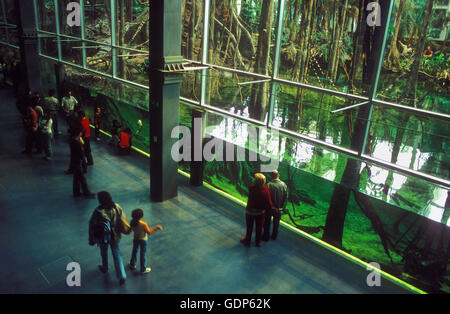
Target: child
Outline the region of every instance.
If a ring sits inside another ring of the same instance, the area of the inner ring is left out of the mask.
[[[131,229],[134,233],[133,248],[132,255],[129,267],[132,270],[136,269],[137,253],[139,246],[140,248],[140,259],[141,273],[146,274],[150,272],[151,268],[146,266],[147,235],[163,229],[161,225],[158,225],[150,229],[147,224],[141,220],[143,217],[143,209],[136,209],[132,211],[132,220],[130,223]]]
[[[101,107],[96,107],[94,118],[95,134],[96,140],[99,141],[100,141],[100,126],[101,120],[103,115],[101,111]]]

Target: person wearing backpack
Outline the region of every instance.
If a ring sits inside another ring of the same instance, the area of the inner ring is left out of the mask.
[[[119,204],[113,202],[110,194],[106,191],[102,191],[97,194],[99,205],[94,211],[89,222],[89,243],[91,246],[96,244],[100,247],[100,251],[103,264],[98,266],[102,273],[108,273],[108,247],[110,247],[114,262],[117,277],[121,286],[124,284],[126,279],[126,275],[122,259],[119,248],[119,244],[121,237],[121,233],[129,234],[131,230],[128,222],[122,209]]]

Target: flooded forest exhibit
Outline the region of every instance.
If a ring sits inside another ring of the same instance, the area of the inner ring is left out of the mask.
[[[206,136],[222,140],[227,154],[237,157],[238,147],[258,153],[256,160],[203,161],[204,181],[245,203],[253,177],[268,157],[277,159],[281,179],[288,185],[288,203],[281,220],[367,263],[377,262],[382,270],[426,292],[450,293],[449,259],[450,255],[450,107],[449,94],[450,72],[450,0],[405,0],[383,1],[353,0],[182,0],[182,54],[185,59],[180,101],[180,123],[190,128],[194,111],[202,110]],[[81,27],[71,27],[66,22],[69,13],[66,0],[35,0],[39,39],[41,77],[44,95],[51,89],[58,89],[55,67],[63,64],[63,88],[70,88],[92,120],[95,108],[100,107],[103,113],[102,131],[110,133],[114,119],[133,132],[133,146],[151,156],[149,140],[149,16],[151,0],[81,0]],[[181,160],[179,169],[189,174],[191,163]],[[258,129],[256,143],[249,135],[249,127]],[[7,7],[2,7],[2,20],[10,15]],[[377,12],[388,25],[379,25]],[[15,50],[13,44],[3,49]]]

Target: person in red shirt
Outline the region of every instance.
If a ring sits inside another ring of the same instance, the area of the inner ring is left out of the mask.
[[[79,110],[80,121],[81,127],[83,131],[83,135],[84,147],[85,154],[87,161],[87,165],[93,165],[93,159],[91,150],[90,145],[90,123],[89,119],[85,116],[85,112],[81,110],[80,112]]]
[[[246,237],[241,239],[240,242],[244,245],[248,247],[250,246],[253,229],[253,225],[256,221],[256,235],[255,244],[258,248],[260,246],[262,231],[263,224],[265,215],[264,216],[265,211],[269,210],[273,207],[272,203],[269,190],[265,185],[266,179],[264,175],[258,172],[255,176],[255,183],[249,186],[249,193],[248,200],[246,208]]]
[[[129,128],[127,128],[125,129],[119,133],[119,138],[120,140],[118,144],[119,154],[130,154],[131,150],[131,140],[132,136],[131,131]]]
[[[24,154],[31,154],[34,143],[37,147],[38,137],[38,116],[35,110],[32,106],[28,106],[26,110],[26,115],[23,117],[24,121],[24,125],[26,132],[26,143],[25,150],[21,152]]]
[[[94,116],[95,135],[97,141],[100,141],[100,125],[103,115],[102,110],[101,112],[101,107],[96,107],[96,108]]]

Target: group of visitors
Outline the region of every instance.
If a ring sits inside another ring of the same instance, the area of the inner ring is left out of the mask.
[[[25,94],[17,99],[16,106],[21,115],[24,129],[26,134],[25,149],[22,153],[25,154],[41,154],[43,151],[45,160],[51,160],[53,154],[52,147],[52,139],[54,135],[53,131],[55,126],[57,131],[57,119],[51,95],[54,91],[50,91],[50,96],[41,100],[40,94],[37,92],[33,93],[29,91]]]
[[[132,134],[131,129],[127,127],[123,128],[121,124],[117,120],[113,120],[113,123],[111,131],[111,138],[109,142],[110,146],[111,145],[117,146],[119,154],[121,155],[125,155],[130,154],[131,150],[132,142]]]
[[[123,210],[120,205],[114,202],[110,194],[106,191],[100,191],[98,195],[99,206],[94,211],[89,222],[89,245],[99,245],[102,264],[98,266],[99,270],[105,274],[108,272],[108,246],[111,250],[115,267],[116,275],[121,286],[125,283],[126,275],[124,264],[119,249],[119,244],[122,234],[127,234],[134,233],[133,247],[129,267],[132,270],[136,270],[138,252],[140,249],[140,272],[147,275],[151,270],[147,263],[147,258],[148,236],[157,231],[163,229],[161,225],[149,228],[147,223],[142,220],[144,213],[142,209],[138,208],[132,211],[132,221],[129,223]]]
[[[97,194],[99,205],[94,211],[89,222],[89,245],[99,245],[102,264],[98,266],[102,273],[108,273],[108,256],[107,251],[109,246],[112,253],[117,277],[121,286],[125,283],[126,274],[119,248],[119,244],[122,234],[129,234],[134,231],[133,247],[129,265],[130,270],[137,270],[137,253],[140,249],[140,270],[143,275],[152,271],[147,262],[147,255],[148,235],[162,229],[161,224],[151,228],[143,221],[144,211],[139,208],[132,211],[132,219],[129,223],[122,208],[112,200],[111,195],[106,191],[102,191]],[[274,170],[271,174],[271,181],[266,184],[266,177],[260,173],[255,174],[255,182],[250,185],[246,213],[246,236],[239,241],[246,247],[250,247],[253,230],[255,224],[255,246],[260,247],[262,241],[277,240],[280,219],[287,202],[287,185],[281,181],[278,171]],[[93,159],[90,144],[90,121],[69,89],[61,101],[61,107],[69,127],[70,139],[70,164],[65,174],[73,174],[73,197],[86,196],[92,199],[96,195],[90,191],[84,175],[87,171],[87,166],[93,166]],[[50,90],[48,96],[41,101],[39,93],[28,93],[17,101],[17,107],[21,113],[26,134],[26,147],[24,153],[31,153],[34,145],[37,153],[45,151],[45,158],[50,159],[52,154],[51,141],[54,134],[62,134],[58,129],[58,113],[60,108],[54,91]],[[131,132],[129,128],[123,128],[118,121],[114,120],[112,130],[112,137],[110,143],[117,146],[120,153],[129,153],[131,145]],[[95,136],[98,141],[102,113],[101,108],[97,107],[94,116]]]
[[[89,198],[94,198],[95,194],[91,192],[88,186],[85,175],[87,167],[94,165],[90,144],[91,133],[90,128],[90,122],[78,101],[72,94],[71,90],[67,90],[66,94],[62,99],[60,107],[54,90],[50,90],[47,97],[41,100],[40,93],[30,91],[17,99],[16,106],[21,115],[26,135],[26,146],[23,153],[30,154],[39,154],[45,151],[45,158],[49,160],[52,156],[52,148],[51,143],[54,136],[62,134],[58,127],[58,114],[62,112],[67,123],[70,136],[70,157],[69,168],[65,170],[65,174],[73,174],[73,197],[85,196]],[[148,235],[162,229],[161,224],[150,229],[147,223],[142,220],[144,213],[140,208],[133,210],[131,223],[129,223],[120,205],[112,201],[111,195],[107,191],[102,191],[97,194],[99,205],[94,211],[89,222],[89,245],[99,245],[102,261],[99,270],[103,273],[108,273],[108,247],[110,247],[113,256],[117,277],[121,286],[126,281],[126,275],[119,249],[121,234],[129,234],[134,231],[133,249],[131,255],[129,267],[132,271],[137,269],[138,254],[140,250],[140,270],[142,274],[147,274],[152,270],[148,266],[147,257]],[[113,129],[116,134],[112,139],[114,144],[118,147],[120,153],[128,153],[131,146],[131,130],[125,127],[121,130],[122,126],[115,119]],[[94,114],[95,138],[100,139],[100,125],[103,114],[100,107],[97,107]]]
[[[271,172],[271,180],[266,186],[266,177],[260,173],[255,174],[255,182],[249,186],[249,194],[246,209],[246,224],[247,228],[245,237],[239,241],[245,246],[250,248],[253,226],[255,223],[255,246],[260,247],[261,240],[266,242],[271,239],[276,241],[278,234],[279,225],[282,213],[285,208],[287,201],[287,186],[284,182],[280,180],[280,176],[277,170]],[[273,218],[273,228],[271,233],[271,226]]]

